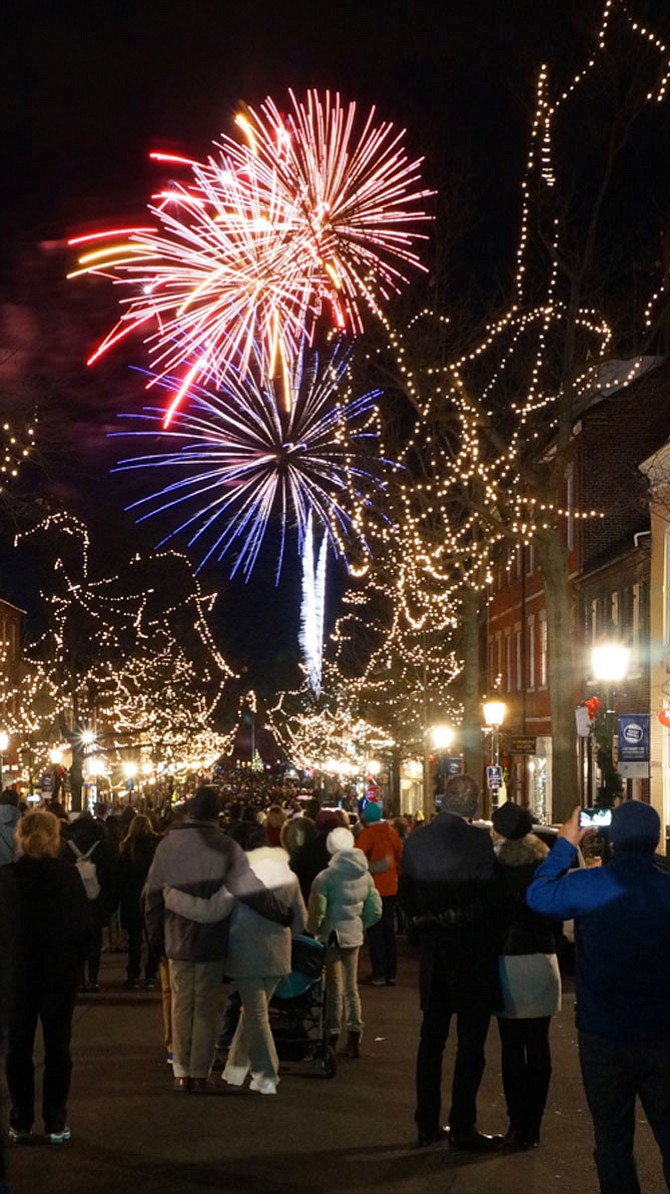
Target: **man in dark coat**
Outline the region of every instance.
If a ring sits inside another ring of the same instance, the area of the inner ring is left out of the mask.
[[[478,784],[468,775],[450,777],[439,815],[428,825],[409,836],[405,845],[399,891],[401,905],[420,935],[420,993],[423,1016],[416,1070],[417,1106],[415,1116],[420,1144],[430,1144],[448,1137],[451,1147],[479,1152],[500,1146],[503,1137],[483,1135],[476,1127],[476,1098],[485,1065],[484,1049],[491,1015],[503,1009],[498,970],[498,946],[495,907],[495,859],[491,837],[486,831],[469,823],[478,808]],[[452,1084],[452,1099],[448,1130],[440,1126],[442,1058],[453,1014],[457,1018],[458,1045]]]

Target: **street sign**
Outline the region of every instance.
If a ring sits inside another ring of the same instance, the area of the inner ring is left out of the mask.
[[[462,774],[463,762],[460,757],[448,757],[445,762],[445,773],[447,776],[458,775]]]
[[[511,753],[535,755],[537,741],[535,736],[517,736],[511,738]]]
[[[618,740],[618,761],[627,763],[640,762],[649,762],[649,714],[627,714],[618,716],[617,736]]]
[[[502,766],[498,765],[490,765],[486,767],[487,781],[487,785],[490,791],[496,791],[501,788],[503,776],[502,775]]]

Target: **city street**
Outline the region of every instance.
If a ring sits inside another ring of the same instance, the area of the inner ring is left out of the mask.
[[[75,1068],[70,1108],[71,1144],[48,1148],[39,1136],[30,1146],[12,1146],[9,1159],[13,1194],[115,1194],[136,1190],[146,1194],[188,1194],[220,1190],[232,1194],[309,1194],[313,1192],[409,1194],[435,1190],[443,1194],[587,1192],[598,1190],[592,1158],[591,1128],[578,1072],[571,991],[566,992],[563,1011],[553,1024],[554,1075],[540,1149],[530,1153],[481,1157],[451,1152],[446,1147],[416,1148],[413,1121],[413,1067],[419,1019],[416,988],[416,960],[404,953],[397,988],[363,988],[366,1027],[363,1058],[357,1062],[338,1058],[338,1073],[331,1081],[303,1064],[285,1068],[277,1097],[265,1097],[225,1086],[217,1077],[215,1095],[175,1095],[171,1088],[171,1072],[164,1059],[159,995],[123,993],[124,955],[104,955],[101,995],[85,997],[76,1009],[74,1035]],[[488,1064],[480,1096],[480,1129],[491,1132],[506,1130],[495,1023],[489,1037]],[[637,1134],[640,1176],[643,1194],[658,1194],[665,1189],[657,1151],[640,1109]],[[450,1040],[445,1071],[449,1076],[453,1052]]]

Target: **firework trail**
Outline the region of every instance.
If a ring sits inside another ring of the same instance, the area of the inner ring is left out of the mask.
[[[257,381],[257,369],[244,376],[228,371],[223,387],[216,393],[194,384],[188,408],[176,412],[170,429],[159,434],[173,445],[172,449],[120,460],[116,471],[160,469],[172,475],[159,490],[129,505],[141,521],[169,512],[186,515],[159,546],[179,535],[187,536],[189,546],[202,549],[201,564],[233,554],[232,576],[239,570],[248,580],[272,518],[280,527],[280,546],[276,572],[279,577],[289,529],[296,529],[298,552],[302,552],[310,514],[323,526],[335,554],[345,556],[348,544],[355,541],[367,552],[360,530],[360,509],[370,488],[381,484],[366,466],[363,440],[377,437],[376,408],[377,390],[344,403],[337,396],[348,364],[345,356],[336,352],[323,368],[315,353],[307,363],[302,355],[291,379],[293,400],[288,411],[278,405],[273,383]],[[114,434],[156,437],[156,423],[163,415],[161,408],[146,408],[144,413],[127,416],[152,424],[150,430]],[[173,383],[168,376],[158,384],[170,388]]]

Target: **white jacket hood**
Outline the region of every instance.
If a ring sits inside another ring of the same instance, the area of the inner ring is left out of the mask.
[[[366,855],[358,848],[339,851],[332,856],[328,864],[329,868],[341,874],[343,878],[353,879],[368,871],[368,861]]]
[[[262,846],[247,853],[247,859],[251,868],[268,890],[275,890],[297,884],[295,873],[290,869],[288,853],[281,847]]]

